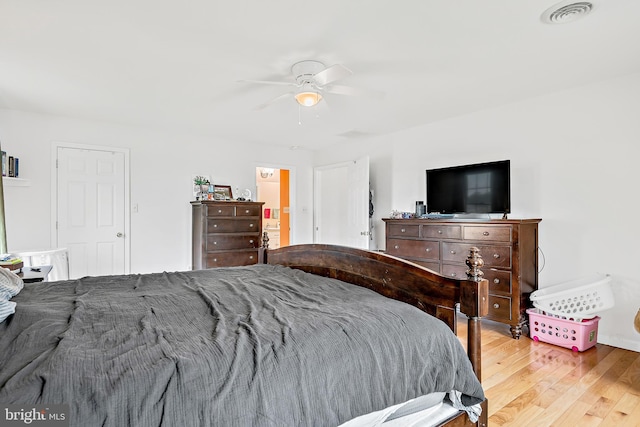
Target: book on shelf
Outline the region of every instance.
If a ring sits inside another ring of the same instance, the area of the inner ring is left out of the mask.
[[[2,172],[2,176],[7,176],[7,155],[6,151],[1,151]]]
[[[14,157],[12,156],[8,156],[8,177],[14,177]]]
[[[15,157],[14,158],[14,177],[17,178],[19,177],[19,158]]]

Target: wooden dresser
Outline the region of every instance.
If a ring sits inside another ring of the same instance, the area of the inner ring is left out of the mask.
[[[529,294],[538,288],[538,225],[541,219],[505,220],[384,219],[386,226],[386,253],[409,260],[446,276],[466,278],[466,270],[465,259],[471,246],[477,246],[484,261],[484,277],[489,280],[489,319],[510,325],[513,338],[519,338],[522,333],[522,328],[527,322],[526,309],[530,307]]]
[[[192,206],[192,270],[228,266],[238,266],[254,264],[258,262],[258,249],[261,243],[262,219],[262,208],[263,202],[219,201],[193,201]]]

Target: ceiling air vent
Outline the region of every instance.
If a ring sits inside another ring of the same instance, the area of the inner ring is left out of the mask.
[[[583,17],[590,13],[593,8],[593,4],[589,2],[568,2],[564,1],[555,5],[548,9],[542,14],[541,18],[543,22],[553,24],[559,24],[574,21]]]

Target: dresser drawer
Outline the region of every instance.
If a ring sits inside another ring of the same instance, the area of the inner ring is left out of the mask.
[[[512,228],[508,226],[465,226],[464,229],[463,238],[466,240],[491,241],[506,242],[511,242],[511,234]]]
[[[421,266],[429,269],[437,273],[440,273],[440,266],[439,262],[422,261],[416,260],[412,260],[410,261]]]
[[[245,216],[261,216],[262,212],[262,207],[260,206],[251,205],[247,206],[238,205],[236,208],[236,216],[240,217]]]
[[[484,277],[489,281],[489,292],[491,293],[495,292],[509,294],[512,292],[511,283],[511,272],[492,269],[483,268]]]
[[[458,239],[460,239],[462,235],[461,226],[457,225],[422,225],[422,237],[431,238]]]
[[[247,249],[259,247],[260,241],[260,236],[257,234],[252,236],[248,235],[235,235],[211,234],[207,236],[206,242],[207,242],[206,250],[211,251],[229,249]]]
[[[442,247],[442,257],[443,261],[459,262],[464,264],[469,252],[470,247],[474,246],[478,247],[480,254],[483,258],[485,267],[511,268],[511,246],[505,246],[474,245],[469,243],[459,243],[443,242]]]
[[[213,268],[225,266],[240,266],[256,264],[258,259],[258,250],[252,250],[248,251],[241,251],[219,252],[211,252],[206,254],[206,268]]]
[[[405,257],[423,259],[428,259],[439,260],[439,243],[435,241],[412,240],[406,239],[388,239],[386,252],[391,255],[401,257]]]
[[[260,223],[259,219],[244,219],[240,218],[234,219],[219,219],[209,218],[207,221],[207,229],[208,233],[217,233],[240,232],[259,232]]]
[[[489,298],[489,313],[488,311],[490,317],[502,320],[511,320],[511,298],[507,297],[492,295],[490,293]]]
[[[442,264],[442,276],[449,277],[459,279],[466,279],[467,277],[466,272],[468,268],[465,266],[457,264]]]
[[[393,224],[388,225],[388,237],[419,237],[420,229],[420,225]]]
[[[226,216],[235,216],[235,206],[231,205],[217,205],[215,206],[207,206],[207,217]]]

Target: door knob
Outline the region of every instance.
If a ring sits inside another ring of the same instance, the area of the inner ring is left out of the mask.
[[[121,232],[118,232],[116,235],[116,237],[120,238],[124,236],[125,235]]]

